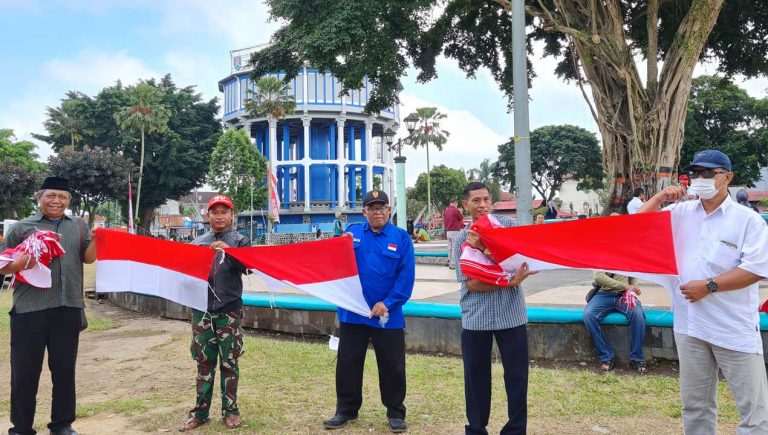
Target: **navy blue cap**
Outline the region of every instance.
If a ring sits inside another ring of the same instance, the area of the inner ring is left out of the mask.
[[[683,168],[684,171],[688,171],[695,166],[707,168],[724,168],[731,173],[732,169],[730,158],[722,152],[718,150],[705,150],[695,154],[693,160],[690,164]]]

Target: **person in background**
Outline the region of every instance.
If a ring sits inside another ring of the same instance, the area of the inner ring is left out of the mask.
[[[459,232],[464,227],[463,220],[463,213],[458,208],[458,199],[451,199],[449,206],[445,210],[443,214],[444,224],[444,230],[446,235],[448,246],[449,263],[448,265],[450,269],[455,269],[456,265],[454,262],[454,250],[459,249],[455,244],[455,240]]]
[[[335,214],[335,218],[333,222],[333,237],[338,237],[342,235],[344,231],[343,224],[341,220],[342,215],[341,211],[336,211]]]
[[[545,222],[545,215],[540,213],[538,215],[537,213],[534,219],[534,225],[538,225],[546,223]]]
[[[589,301],[583,311],[583,319],[586,327],[593,339],[601,369],[606,372],[614,369],[614,353],[610,345],[605,338],[600,323],[607,315],[613,312],[618,312],[625,316],[629,323],[628,329],[630,336],[630,360],[633,367],[636,371],[643,374],[647,372],[647,368],[642,347],[644,341],[646,322],[641,303],[637,297],[641,292],[637,285],[638,279],[617,274],[600,271],[594,271],[593,276],[595,284],[600,288]]]
[[[641,188],[636,188],[633,193],[633,198],[628,202],[627,207],[627,214],[633,214],[637,213],[640,208],[646,202],[647,198],[643,189]]]
[[[742,205],[751,209],[757,213],[759,213],[759,212],[758,208],[749,202],[748,197],[748,192],[744,189],[740,189],[736,194],[736,199],[738,203]]]
[[[414,229],[414,243],[426,242],[430,242],[430,237],[427,231],[422,227],[423,228],[418,228]]]
[[[547,209],[545,213],[545,219],[556,219],[558,215],[558,211],[557,206],[554,200],[550,200],[547,204]]]

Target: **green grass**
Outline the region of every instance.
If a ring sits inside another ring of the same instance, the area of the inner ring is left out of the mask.
[[[94,315],[93,311],[86,309],[86,313],[88,320],[88,328],[83,332],[100,332],[120,327],[120,323],[108,318],[98,317]]]
[[[131,398],[133,399],[118,399],[101,402],[84,404],[78,403],[76,414],[77,418],[86,418],[104,412],[120,413],[128,416],[132,416],[137,414],[146,412],[150,401],[143,399]]]

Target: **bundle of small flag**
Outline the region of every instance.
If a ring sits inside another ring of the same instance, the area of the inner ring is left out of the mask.
[[[16,280],[29,285],[40,288],[51,288],[51,273],[48,267],[53,259],[63,255],[65,251],[59,242],[59,237],[57,233],[47,230],[38,230],[27,237],[24,241],[14,248],[9,248],[0,253],[0,267],[4,267],[26,253],[37,263],[32,267],[21,271],[15,274],[11,284],[12,287]]]

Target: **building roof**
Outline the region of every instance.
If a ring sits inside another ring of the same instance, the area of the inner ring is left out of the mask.
[[[176,228],[191,227],[191,221],[189,218],[179,215],[161,215],[157,216],[158,222],[161,228]]]
[[[512,211],[516,210],[516,200],[513,195],[509,194],[512,199],[499,201],[493,204],[493,211]],[[534,199],[532,203],[532,208],[538,208],[542,206],[544,200],[538,199]],[[503,193],[501,198],[504,198]]]
[[[768,191],[748,191],[748,200],[751,201],[757,201],[764,200],[768,199]]]

